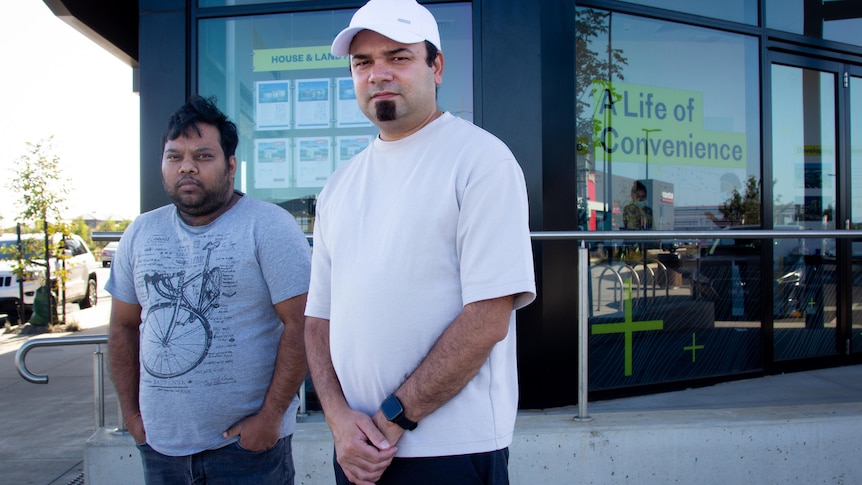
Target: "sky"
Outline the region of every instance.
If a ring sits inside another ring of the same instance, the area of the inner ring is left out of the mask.
[[[132,219],[140,212],[139,166],[140,154],[139,97],[133,90],[133,69],[55,16],[42,0],[0,1],[0,63],[3,75],[0,80],[0,192],[0,227],[13,226],[19,210],[9,195],[9,181],[15,176],[12,167],[27,151],[26,142],[36,143],[53,135],[55,150],[63,170],[63,176],[71,180],[65,217],[71,220],[87,213],[117,219]]]

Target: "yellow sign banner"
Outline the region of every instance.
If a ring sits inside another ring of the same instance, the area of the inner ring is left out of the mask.
[[[253,72],[259,72],[298,70],[335,68],[349,68],[349,56],[338,57],[331,54],[329,45],[324,46],[314,46],[294,48],[268,49],[253,50]]]
[[[704,98],[700,92],[614,82],[597,81],[593,83],[594,129],[594,150],[618,161],[643,162],[661,164],[690,165],[744,168],[747,164],[746,147],[746,133],[704,129]]]

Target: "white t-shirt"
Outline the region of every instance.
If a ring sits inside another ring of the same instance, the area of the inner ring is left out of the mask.
[[[517,309],[535,299],[535,282],[528,222],[528,203],[523,173],[509,149],[498,139],[468,122],[446,113],[413,135],[395,142],[376,141],[333,175],[317,199],[312,274],[306,315],[330,320],[330,349],[334,367],[350,407],[370,415],[416,368],[445,329],[467,303],[515,294]],[[458,395],[422,421],[416,430],[405,433],[398,443],[398,457],[440,456],[494,451],[510,445],[517,407],[517,381],[515,321],[513,310],[507,338],[498,343],[476,377]]]

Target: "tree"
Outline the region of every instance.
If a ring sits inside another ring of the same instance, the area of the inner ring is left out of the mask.
[[[724,220],[729,222],[733,225],[760,225],[760,210],[761,206],[760,189],[759,183],[755,177],[752,175],[747,178],[744,196],[735,188],[734,188],[729,199],[722,204],[718,209],[724,215]]]
[[[578,161],[577,189],[578,195],[578,228],[587,231],[589,224],[587,173],[594,170],[593,151],[602,143],[599,134],[607,123],[595,117],[597,107],[593,101],[597,88],[606,91],[615,101],[619,96],[613,88],[613,80],[624,80],[623,72],[628,62],[621,49],[613,48],[611,37],[612,33],[612,13],[592,8],[577,8],[575,22],[576,37],[575,42],[575,92],[576,152],[579,156]],[[608,188],[603,195],[606,202],[610,203]],[[607,223],[611,222],[608,214]]]
[[[116,232],[123,233],[125,230],[131,222],[131,220],[126,219],[119,221],[112,220],[101,221],[96,227],[95,231],[100,232]],[[92,247],[95,253],[98,254],[109,243],[106,241],[102,241],[100,242],[95,242]]]
[[[93,247],[92,235],[92,231],[81,216],[73,221],[70,227],[69,231],[71,234],[75,234],[81,237],[87,246],[91,248]]]
[[[63,174],[59,156],[54,153],[53,136],[35,143],[26,142],[27,153],[18,158],[13,169],[14,176],[9,183],[10,190],[18,195],[16,204],[19,210],[17,219],[22,223],[36,225],[41,223],[44,235],[45,282],[52,282],[50,265],[52,249],[50,236],[52,231],[50,223],[60,224],[62,211],[66,209],[66,204],[70,182]],[[51,323],[53,323],[54,315],[52,310],[51,315]],[[64,276],[61,272],[60,277]]]
[[[610,12],[587,8],[579,8],[576,13],[575,25],[576,33],[576,57],[575,76],[576,118],[578,137],[582,140],[591,140],[594,144],[599,142],[596,138],[596,134],[601,128],[588,109],[597,82],[605,88],[613,91],[612,80],[624,80],[623,71],[628,62],[621,49],[613,49],[609,38],[611,34]],[[599,47],[593,48],[598,41]],[[604,38],[605,45],[600,44]]]
[[[125,219],[120,221],[111,220],[107,220],[100,222],[95,231],[104,232],[123,232],[128,226],[131,222],[131,220]]]
[[[19,222],[34,224],[41,221],[47,226],[47,222],[60,222],[63,210],[65,210],[70,183],[69,179],[63,175],[60,159],[54,152],[53,136],[35,143],[26,142],[28,152],[16,160],[16,166],[13,170],[14,176],[9,185],[10,189],[20,195],[17,203],[19,210],[18,218]]]

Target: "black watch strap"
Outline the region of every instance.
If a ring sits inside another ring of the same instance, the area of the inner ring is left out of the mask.
[[[396,424],[406,430],[411,431],[417,428],[418,423],[415,422],[408,419],[405,415],[403,406],[400,400],[393,394],[386,398],[381,405],[381,410],[387,420]]]

